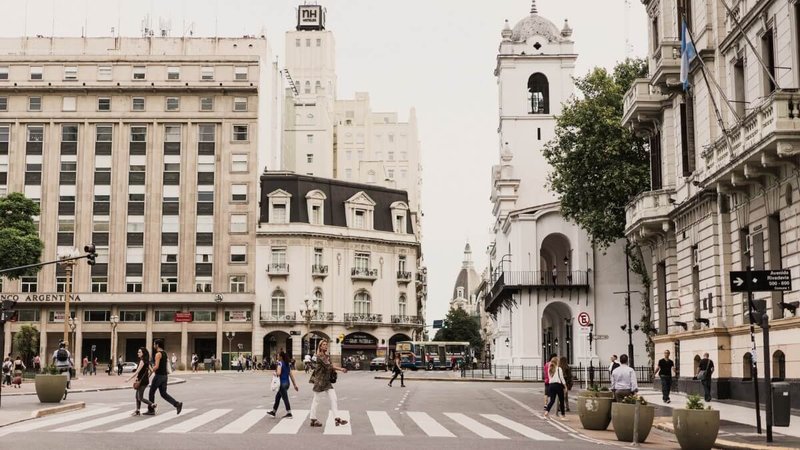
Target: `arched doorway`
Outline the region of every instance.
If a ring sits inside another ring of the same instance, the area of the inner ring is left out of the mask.
[[[534,73],[529,77],[527,86],[529,105],[529,114],[549,114],[549,83],[547,77],[541,73]]]
[[[544,309],[541,320],[542,340],[542,363],[545,364],[549,359],[552,354],[566,357],[571,365],[574,357],[573,346],[572,313],[570,307],[566,304],[562,302],[552,302]]]
[[[330,341],[330,337],[326,334],[320,331],[312,331],[302,337],[302,353],[303,357],[308,354],[313,356],[316,352],[320,342],[323,340],[327,340]]]
[[[396,346],[397,343],[403,341],[410,341],[412,340],[407,334],[399,333],[394,335],[389,339],[388,352],[388,359],[390,360],[394,358]]]
[[[547,235],[540,246],[540,263],[541,277],[543,284],[550,285],[567,285],[572,283],[572,271],[573,263],[571,255],[572,251],[569,239],[564,234],[557,233]]]
[[[351,370],[368,370],[370,361],[376,357],[378,348],[378,339],[369,333],[361,332],[355,332],[345,336],[342,345],[342,365]]]
[[[277,353],[282,350],[285,351],[290,359],[293,357],[292,352],[292,338],[288,333],[281,331],[274,331],[267,334],[264,338],[263,343],[264,355],[262,355],[262,361],[275,362]]]

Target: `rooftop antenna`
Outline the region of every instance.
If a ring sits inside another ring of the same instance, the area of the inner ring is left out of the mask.
[[[168,37],[171,31],[171,21],[172,20],[159,18],[159,24],[160,36],[163,37]]]
[[[624,27],[625,39],[624,43],[625,47],[625,51],[624,52],[625,58],[631,57],[633,52],[633,47],[631,43],[630,36],[630,16],[631,4],[630,0],[624,0]]]

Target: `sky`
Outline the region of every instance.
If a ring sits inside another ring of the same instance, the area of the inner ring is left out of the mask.
[[[497,85],[493,72],[504,19],[512,25],[530,14],[531,0],[318,0],[327,10],[327,29],[335,33],[339,98],[351,98],[356,91],[369,91],[373,111],[398,111],[402,120],[407,120],[409,108],[416,107],[421,145],[423,172],[422,208],[424,216],[422,249],[428,270],[428,323],[446,314],[466,242],[470,242],[479,274],[487,264],[486,249],[490,239],[491,205],[489,200],[491,167],[498,159],[497,127],[498,123]],[[304,1],[276,0],[24,0],[5,5],[0,36],[9,37],[24,35],[80,36],[85,28],[88,36],[110,36],[112,27],[125,36],[140,36],[143,18],[149,14],[155,28],[161,19],[169,23],[172,36],[180,36],[192,29],[195,36],[233,36],[265,34],[278,61],[284,60],[284,33],[295,25],[295,7]],[[536,0],[539,14],[550,19],[560,28],[568,18],[578,56],[576,75],[583,75],[595,66],[610,67],[627,56],[646,56],[647,20],[643,5],[637,0],[629,0],[626,27],[625,0]],[[626,53],[626,33],[631,44]]]

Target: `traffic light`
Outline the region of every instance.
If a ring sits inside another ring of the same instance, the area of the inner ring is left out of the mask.
[[[91,243],[85,246],[84,245],[84,250],[87,254],[87,264],[91,266],[95,265],[96,263],[96,256],[97,258],[96,248],[95,244]]]

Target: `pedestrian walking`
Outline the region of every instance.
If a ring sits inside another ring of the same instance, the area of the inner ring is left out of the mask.
[[[237,372],[244,372],[244,366],[245,362],[244,357],[240,354],[238,358],[238,365]]]
[[[117,375],[120,377],[123,371],[123,359],[120,355],[117,361]]]
[[[211,367],[213,370],[215,374],[216,372],[216,358],[214,354],[213,353],[210,359],[211,359]]]
[[[149,383],[149,376],[151,371],[149,353],[145,347],[140,347],[137,352],[138,360],[139,358],[136,371],[125,382],[129,382],[135,378],[133,385],[135,393],[136,410],[130,415],[139,417],[141,404],[144,403],[155,411],[156,405],[149,400],[144,398],[144,393]]]
[[[670,395],[673,373],[674,375],[674,363],[670,358],[670,350],[664,350],[664,357],[658,361],[654,375],[659,376],[662,389],[662,400],[666,403],[671,403]]]
[[[401,387],[405,387],[404,382],[404,372],[401,366],[401,359],[399,353],[396,353],[394,358],[392,372],[393,370],[393,375],[388,384],[389,387],[392,387],[392,384],[399,375],[401,380]]]
[[[164,343],[162,339],[154,339],[154,364],[152,370],[154,374],[149,393],[149,401],[154,404],[148,407],[148,411],[143,415],[155,415],[155,396],[157,390],[161,397],[176,408],[177,414],[180,414],[183,406],[183,402],[179,402],[172,397],[167,392],[168,377],[167,368],[167,355],[163,348]]]
[[[82,370],[82,374],[83,376],[87,376],[90,371],[89,366],[89,361],[87,356],[84,356],[81,365]]]
[[[700,380],[704,390],[704,398],[706,402],[710,402],[712,400],[711,393],[711,383],[712,375],[715,369],[713,361],[709,359],[709,353],[704,353],[703,357],[698,366],[698,371],[696,375],[696,379]]]
[[[613,354],[610,358],[610,363],[608,369],[610,379],[611,375],[620,365],[617,361],[618,358],[616,354]]]
[[[620,365],[611,373],[611,389],[617,402],[620,402],[627,396],[638,392],[638,387],[636,375],[634,369],[628,366],[628,356],[624,354],[619,357]]]
[[[322,423],[317,420],[318,414],[319,400],[322,394],[327,393],[330,400],[330,408],[335,420],[334,419],[335,426],[345,425],[349,422],[339,417],[339,413],[336,393],[332,383],[336,383],[337,376],[337,372],[347,373],[347,369],[335,366],[331,361],[328,351],[328,341],[324,338],[318,345],[314,370],[309,380],[314,385],[313,389],[314,393],[310,413],[310,427],[322,427]]]
[[[40,357],[37,353],[33,359],[33,363],[34,371],[38,374],[41,370],[41,361]]]
[[[544,417],[548,418],[551,410],[557,399],[559,403],[557,410],[557,416],[559,410],[563,420],[565,420],[564,389],[566,382],[564,378],[564,374],[562,369],[559,365],[559,361],[557,355],[551,359],[548,372],[549,374],[549,401],[544,412]]]
[[[53,364],[60,373],[67,373],[67,384],[64,395],[64,399],[66,399],[67,393],[66,389],[71,389],[71,370],[74,366],[74,362],[70,353],[66,348],[65,342],[60,341],[58,349],[53,353],[52,360]]]
[[[308,373],[311,368],[312,363],[311,356],[310,354],[306,354],[303,361],[304,365],[304,369],[305,373]]]
[[[199,360],[197,354],[193,353],[192,356],[191,360],[192,372],[196,372],[197,370],[198,362]]]
[[[2,385],[6,385],[11,386],[12,382],[11,376],[12,374],[13,362],[10,357],[6,356],[2,365],[2,370],[3,380]]]
[[[566,411],[570,412],[569,400],[568,395],[573,385],[573,376],[567,358],[562,356],[559,361],[559,366],[562,370],[564,378],[564,403]]]
[[[266,413],[274,418],[282,398],[287,412],[283,417],[286,418],[293,418],[288,396],[288,390],[290,386],[290,381],[296,391],[300,391],[290,367],[289,358],[285,352],[280,352],[278,364],[276,368],[276,376],[278,376],[280,381],[280,385],[275,397],[274,404],[272,410]]]
[[[92,365],[92,375],[96,375],[98,362],[98,358],[96,356],[93,358]],[[110,373],[109,374],[110,376]]]
[[[175,353],[172,353],[171,359],[170,360],[171,368],[171,372],[174,372],[176,369],[176,365],[177,359]]]
[[[551,361],[558,356],[554,353],[553,353],[549,355],[549,358],[544,367],[544,374],[543,378],[544,382],[544,407],[548,404],[550,397],[549,383],[550,381],[550,373],[549,375],[550,369]]]

